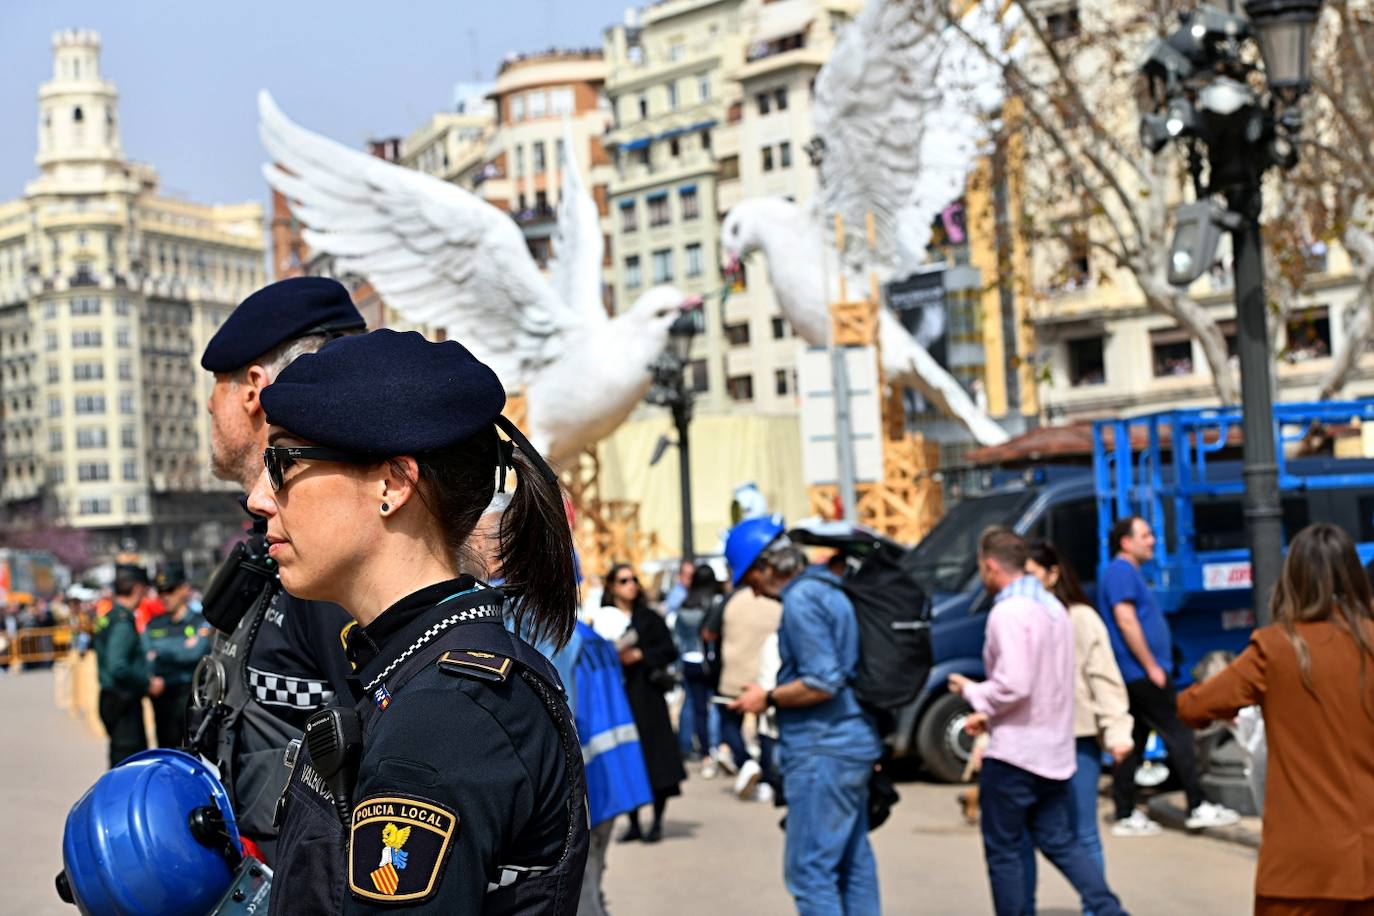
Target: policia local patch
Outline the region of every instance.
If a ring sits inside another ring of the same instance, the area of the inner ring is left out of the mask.
[[[427,800],[405,795],[384,795],[364,799],[354,807],[351,824],[349,886],[355,896],[386,903],[416,902],[426,899],[434,892],[457,827],[458,816],[450,810]]]

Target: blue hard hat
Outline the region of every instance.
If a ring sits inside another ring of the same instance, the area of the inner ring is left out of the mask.
[[[196,757],[182,751],[158,749],[138,753],[102,776],[69,811],[63,841],[64,876],[80,912],[94,916],[122,916],[137,913],[156,913],[168,916],[201,916],[212,909],[232,883],[237,859],[231,864],[228,849],[239,850],[239,835],[227,793],[212,768]],[[216,843],[202,826],[207,820],[222,830]],[[217,808],[222,825],[212,810]]]
[[[745,573],[760,555],[785,529],[783,518],[780,514],[745,519],[734,526],[728,533],[725,545],[725,557],[731,571],[732,586],[738,587]]]

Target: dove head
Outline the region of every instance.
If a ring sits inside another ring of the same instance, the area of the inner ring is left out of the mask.
[[[689,296],[673,286],[660,285],[649,289],[636,300],[629,311],[637,319],[657,332],[667,333],[667,328],[684,312],[701,304],[700,296]]]
[[[782,197],[760,197],[743,201],[731,208],[722,225],[720,241],[720,256],[722,268],[726,274],[735,272],[744,257],[765,245],[770,227],[791,224],[806,217],[796,204]]]

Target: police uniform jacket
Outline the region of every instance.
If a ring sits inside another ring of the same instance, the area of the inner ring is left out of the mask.
[[[133,609],[116,602],[108,613],[96,621],[93,643],[96,654],[100,689],[142,696],[147,691],[149,684],[148,666],[144,649],[136,628]]]
[[[162,677],[168,685],[184,685],[190,683],[197,664],[210,650],[213,629],[200,614],[188,610],[179,620],[173,620],[171,612],[152,618],[144,632],[144,641],[151,659],[150,668],[153,675]]]
[[[427,587],[391,606],[370,625],[349,635],[349,654],[357,666],[353,690],[364,736],[356,774],[343,780],[344,799],[335,799],[340,782],[326,780],[310,756],[310,726],[286,791],[271,905],[271,913],[356,913],[401,908],[410,913],[575,913],[586,854],[587,826],[581,752],[556,672],[544,657],[501,625],[502,594],[465,577]]]

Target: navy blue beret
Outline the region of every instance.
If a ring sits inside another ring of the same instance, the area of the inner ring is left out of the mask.
[[[262,392],[261,402],[269,422],[311,442],[360,455],[382,457],[422,453],[455,444],[494,424],[506,402],[505,389],[493,370],[455,341],[431,342],[418,333],[380,329],[370,333],[336,338],[317,352],[298,357]]]
[[[365,321],[354,305],[346,288],[336,280],[320,277],[295,277],[276,282],[255,292],[238,305],[208,343],[201,360],[202,368],[210,372],[225,373],[237,371],[282,344],[311,334],[339,332],[365,328]]]

